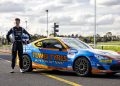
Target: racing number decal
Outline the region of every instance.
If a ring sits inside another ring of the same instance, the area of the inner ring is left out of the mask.
[[[42,42],[38,42],[34,44],[38,47],[41,47],[42,46]]]

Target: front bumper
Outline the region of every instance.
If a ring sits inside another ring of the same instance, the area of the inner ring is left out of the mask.
[[[120,63],[116,63],[118,64],[105,65],[98,66],[96,67],[92,67],[92,73],[96,74],[97,73],[105,73],[116,72],[120,72]]]

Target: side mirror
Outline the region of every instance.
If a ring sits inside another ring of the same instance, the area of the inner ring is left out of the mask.
[[[58,44],[55,44],[54,47],[60,50],[62,50],[62,45]]]
[[[70,48],[69,52],[70,51],[71,52],[78,53],[78,50],[73,48]]]

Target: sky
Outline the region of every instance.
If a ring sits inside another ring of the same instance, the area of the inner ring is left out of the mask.
[[[49,34],[53,32],[53,26],[54,22],[55,22],[60,25],[58,34],[68,35],[71,34],[78,34],[83,36],[87,36],[95,34],[94,33],[94,0],[0,0],[0,29],[1,35],[5,35],[9,29],[13,27],[14,25],[14,20],[16,17],[21,19],[21,26],[25,28],[30,34],[34,34],[47,35],[46,32],[47,27],[46,26],[46,21],[47,17],[46,10],[49,10],[48,15],[49,23],[48,27],[49,31]],[[96,0],[96,5],[97,13],[96,11],[97,30],[97,34],[103,35],[107,33],[108,32],[112,32],[114,36],[115,35],[120,35],[120,0]],[[26,26],[25,21],[27,21],[27,29]]]

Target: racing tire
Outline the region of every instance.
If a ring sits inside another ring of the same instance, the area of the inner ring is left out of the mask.
[[[79,57],[79,58],[75,60],[73,67],[74,70],[78,76],[90,76],[91,74],[91,65],[89,61],[86,57]]]
[[[23,55],[23,68],[24,72],[31,72],[33,70],[32,66],[32,62],[30,57],[27,55]]]

